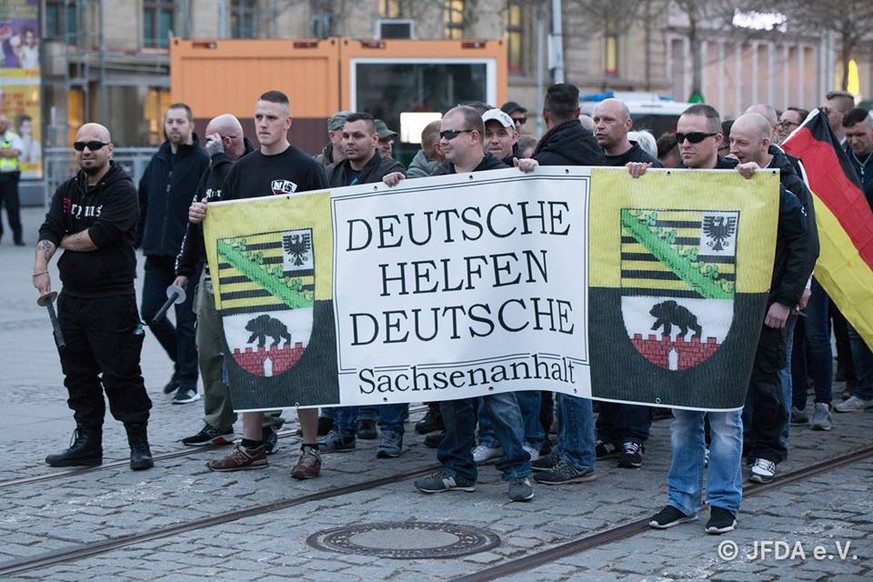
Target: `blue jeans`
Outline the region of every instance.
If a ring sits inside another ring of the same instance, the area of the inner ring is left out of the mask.
[[[813,381],[815,392],[815,403],[832,403],[833,359],[829,310],[830,299],[817,280],[813,277],[810,298],[805,311],[807,316],[803,322],[806,345],[806,351],[794,354],[794,359],[802,358],[804,363],[809,363],[796,371],[793,379],[795,384],[799,383],[799,377],[803,378],[802,384],[793,388],[793,407],[803,410],[807,403],[806,384],[805,377],[808,372]],[[808,360],[802,356],[808,355]]]
[[[600,411],[595,424],[597,439],[619,446],[623,443],[631,441],[641,444],[648,439],[651,425],[650,408],[646,406],[623,404],[608,402],[600,402]]]
[[[446,429],[446,435],[438,446],[437,456],[445,472],[453,476],[461,482],[474,483],[478,475],[476,464],[473,459],[472,452],[475,440],[476,412],[477,401],[474,397],[465,399],[444,401],[440,403],[441,412]],[[530,456],[522,447],[524,435],[521,413],[514,392],[488,395],[483,397],[483,403],[491,418],[495,435],[499,444],[503,449],[503,455],[497,460],[496,467],[503,475],[503,481],[531,476]]]
[[[556,451],[558,451],[558,458],[567,462],[577,469],[593,469],[595,460],[594,423],[591,400],[569,395],[557,392],[556,397],[558,428]]]
[[[186,300],[174,306],[176,322],[175,326],[165,317],[160,323],[152,323],[153,319],[167,299],[166,290],[175,280],[174,257],[146,256],[142,298],[142,317],[155,337],[174,363],[179,385],[196,389],[199,371],[195,337],[195,323],[196,319],[193,309],[194,292],[199,280],[200,272],[188,278],[188,290]]]
[[[873,353],[852,325],[848,326],[849,339],[855,371],[856,383],[852,395],[865,400],[873,399]]]
[[[374,411],[378,411],[379,416],[378,425],[382,433],[392,432],[402,436],[404,432],[404,417],[408,406],[407,402],[391,404],[379,405],[375,407],[369,405],[365,408]],[[358,420],[364,407],[352,406],[334,408],[335,414],[334,420],[336,430],[345,436],[356,435]]]
[[[540,421],[540,412],[541,396],[539,391],[517,391],[515,394],[520,410],[524,427],[524,444],[529,446],[539,451],[542,446],[546,434]],[[498,446],[491,419],[484,405],[484,398],[479,398],[478,421],[479,428],[478,435],[478,444],[494,448]]]
[[[704,434],[704,416],[708,414],[711,434],[710,453],[706,488],[708,505],[728,510],[737,515],[742,497],[742,424],[741,411],[717,412],[704,412],[673,409],[674,420],[671,426],[671,438],[672,458],[667,480],[668,484],[668,504],[679,509],[688,516],[698,513],[702,506],[705,449]]]

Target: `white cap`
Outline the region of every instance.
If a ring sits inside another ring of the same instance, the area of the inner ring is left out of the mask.
[[[512,118],[506,113],[500,109],[495,108],[487,111],[482,115],[483,122],[491,121],[492,120],[497,121],[504,127],[508,129],[515,129],[515,124]]]

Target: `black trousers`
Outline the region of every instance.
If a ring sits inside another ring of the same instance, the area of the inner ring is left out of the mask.
[[[780,437],[786,418],[786,412],[779,373],[786,359],[785,329],[776,329],[764,325],[758,343],[749,390],[753,408],[749,439],[751,447],[748,457],[761,458],[778,463],[787,458],[787,450],[780,442]]]
[[[13,235],[14,242],[21,243],[23,238],[22,226],[20,216],[20,203],[17,172],[15,176],[5,175],[0,172],[0,209],[5,204],[8,222]],[[0,219],[0,238],[3,234],[2,219]]]
[[[140,327],[135,295],[131,294],[97,298],[72,297],[61,292],[58,301],[58,313],[66,348],[59,353],[68,393],[68,405],[73,411],[78,429],[101,430],[105,413],[104,388],[112,416],[123,423],[141,423],[147,421],[152,404],[146,392],[140,366],[140,357],[144,335]]]

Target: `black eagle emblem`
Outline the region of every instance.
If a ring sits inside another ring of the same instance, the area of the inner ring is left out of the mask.
[[[283,248],[285,252],[291,259],[295,266],[302,266],[309,257],[311,249],[311,234],[307,233],[291,233],[283,236]]]
[[[721,251],[725,249],[725,243],[732,237],[736,230],[736,217],[712,216],[706,216],[703,222],[703,232],[708,238],[706,244],[714,251]]]

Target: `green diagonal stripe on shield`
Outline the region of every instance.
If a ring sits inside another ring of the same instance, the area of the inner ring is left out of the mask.
[[[622,314],[626,330],[635,349],[651,363],[669,370],[682,370],[693,367],[709,359],[720,347],[729,333],[734,313],[737,232],[739,224],[739,211],[674,210],[633,208],[621,210],[621,296]]]
[[[269,377],[279,375],[293,368],[305,352],[312,334],[314,297],[314,261],[311,228],[253,234],[242,237],[217,239],[217,251],[219,262],[218,278],[221,290],[221,314],[227,345],[234,360],[243,370],[255,376]]]

